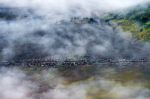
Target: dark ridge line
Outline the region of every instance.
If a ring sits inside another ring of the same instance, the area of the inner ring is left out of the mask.
[[[101,59],[97,60],[66,60],[62,61],[56,60],[26,60],[10,61],[11,62],[7,61],[0,62],[0,67],[3,66],[7,66],[5,67],[9,66],[7,67],[14,66],[29,67],[39,66],[41,67],[56,68],[63,66],[85,66],[100,65],[122,65],[137,64],[150,64],[150,60],[138,59],[140,60],[117,60],[113,59],[115,60],[109,59]]]

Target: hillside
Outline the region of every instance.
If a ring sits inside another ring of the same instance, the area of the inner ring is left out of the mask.
[[[106,18],[107,21],[111,21],[110,20],[117,23],[124,31],[130,32],[134,35],[133,36],[140,40],[146,41],[150,41],[150,4],[145,7],[139,5],[133,8],[129,11],[128,12],[124,11],[123,11],[120,13],[119,14],[117,13],[114,14],[114,13],[109,14]]]

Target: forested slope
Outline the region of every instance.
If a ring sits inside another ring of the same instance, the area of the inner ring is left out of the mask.
[[[110,20],[117,23],[124,31],[130,32],[132,33],[134,37],[138,38],[139,40],[150,41],[150,4],[147,4],[149,5],[142,7],[144,6],[137,5],[139,6],[133,7],[130,11],[126,12],[128,11],[122,11],[122,12],[118,14],[119,13],[115,14],[117,13],[113,14],[115,13],[112,14],[112,12],[108,17],[107,15],[106,20]]]

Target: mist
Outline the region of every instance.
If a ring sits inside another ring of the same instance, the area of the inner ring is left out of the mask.
[[[109,21],[104,20],[103,17],[110,13],[124,11],[129,11],[133,7],[138,5],[142,5],[144,6],[149,3],[149,0],[79,0],[81,1],[73,0],[0,0],[0,61],[22,60],[27,59],[36,59],[41,58],[43,59],[51,57],[61,58],[64,59],[70,57],[83,57],[87,55],[93,59],[100,58],[110,58],[118,60],[123,59],[131,60],[138,59],[150,59],[150,44],[147,42],[139,41],[135,38],[128,32],[124,32],[116,23]],[[51,69],[41,70],[40,72],[32,71],[32,69],[27,67],[26,70],[14,66],[7,68],[3,65],[0,70],[0,98],[3,99],[92,99],[97,96],[98,98],[113,99],[150,99],[150,90],[145,87],[145,83],[143,79],[140,81],[128,81],[122,84],[118,81],[113,80],[104,76],[109,75],[119,71],[110,71],[106,67],[106,72],[101,68],[96,68],[93,74],[88,73],[89,76],[85,76],[86,79],[77,79],[77,81],[69,82],[68,78],[61,74],[62,71],[59,71],[59,69]],[[80,78],[84,78],[82,74],[82,70],[78,70],[70,71],[71,74],[75,75],[75,77],[69,76],[70,78],[75,79],[76,76]],[[98,74],[102,71],[105,73],[102,75]],[[117,72],[117,76],[122,74],[118,73]],[[33,72],[30,74],[26,73],[28,72]],[[105,68],[102,64],[101,67]]]
[[[21,71],[15,68],[16,69],[12,69],[4,68],[6,69],[1,69],[0,78],[1,76],[0,82],[1,86],[0,91],[0,97],[3,99],[61,99],[77,99],[75,98],[82,99],[93,99],[89,97],[96,97],[112,99],[149,99],[150,97],[150,90],[141,86],[140,84],[128,85],[123,85],[119,83],[97,76],[95,80],[88,80],[84,82],[81,82],[68,85],[64,84],[65,78],[64,78],[59,75],[58,74],[56,70],[52,71],[52,70],[39,73],[29,77]],[[94,93],[96,91],[100,93],[94,94]],[[105,93],[102,92],[104,91]]]
[[[130,59],[139,58],[144,58],[149,56],[149,44],[141,42],[136,42],[129,33],[125,33],[120,29],[115,24],[111,22],[107,23],[102,20],[101,17],[109,12],[115,11],[127,8],[143,3],[143,4],[147,2],[147,0],[136,0],[121,1],[117,0],[113,1],[108,0],[102,1],[94,0],[85,0],[79,1],[71,0],[73,1],[61,0],[54,0],[56,1],[49,0],[45,0],[41,2],[40,0],[34,0],[30,1],[26,0],[15,0],[12,4],[12,0],[2,0],[0,3],[5,10],[1,10],[1,12],[7,15],[11,19],[5,19],[0,21],[0,31],[1,29],[0,37],[2,38],[0,43],[2,43],[0,52],[2,57],[1,60],[17,59],[42,58],[54,56],[57,57],[66,57],[83,56],[87,55],[92,56],[98,56],[114,58],[114,57],[119,58],[132,58]]]

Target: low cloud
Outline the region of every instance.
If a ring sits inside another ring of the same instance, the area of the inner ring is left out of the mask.
[[[95,80],[88,80],[77,82],[73,84],[67,85],[63,84],[63,82],[67,79],[65,79],[56,72],[49,72],[45,71],[44,73],[40,74],[36,74],[28,76],[19,70],[15,69],[12,70],[8,69],[2,69],[0,73],[0,78],[1,76],[0,83],[1,84],[0,91],[0,95],[1,99],[61,99],[77,99],[75,98],[82,99],[94,99],[94,97],[104,98],[115,99],[149,99],[150,97],[150,90],[139,85],[134,84],[134,86],[130,85],[123,85],[114,81],[109,80],[99,76],[95,78],[97,79]]]
[[[135,42],[131,35],[129,35],[121,30],[117,28],[116,24],[105,22],[99,18],[109,11],[118,10],[139,4],[142,4],[148,1],[146,0],[130,0],[123,1],[117,0],[112,1],[108,0],[101,1],[95,0],[83,0],[79,1],[71,0],[54,0],[56,1],[50,0],[16,0],[15,1],[9,0],[1,0],[0,3],[2,5],[1,9],[1,13],[10,17],[14,15],[10,20],[5,19],[0,20],[0,29],[1,31],[0,36],[1,40],[0,44],[1,50],[0,49],[1,56],[0,60],[13,59],[36,58],[40,57],[43,58],[53,56],[59,57],[80,56],[88,55],[92,56],[113,57],[120,58],[124,57],[131,58],[144,58],[150,55],[148,50],[150,47],[148,43],[139,42]]]
[[[41,57],[44,58],[52,56],[60,57],[62,56],[66,57],[71,56],[82,56],[87,55],[97,57],[103,57],[119,59],[126,58],[133,59],[137,58],[150,59],[150,54],[149,50],[150,48],[150,44],[145,42],[137,41],[129,34],[124,32],[120,29],[119,29],[115,23],[107,22],[101,19],[104,14],[110,12],[131,7],[138,4],[142,4],[148,2],[148,0],[107,0],[100,1],[98,0],[79,0],[81,1],[73,0],[16,0],[0,0],[1,7],[0,8],[0,14],[8,16],[8,18],[4,17],[0,18],[0,61],[10,59],[26,59],[37,58]],[[27,75],[22,71],[15,68],[3,68],[0,72],[0,98],[3,99],[71,99],[93,99],[93,97],[102,92],[104,92],[101,97],[108,99],[112,99],[113,96],[116,99],[149,99],[150,90],[141,86],[125,86],[119,83],[105,78],[100,76],[93,80],[82,81],[80,82],[75,82],[74,84],[66,85],[64,83],[67,79],[59,74],[57,70],[51,71],[47,71],[40,73],[36,73],[32,75]]]

